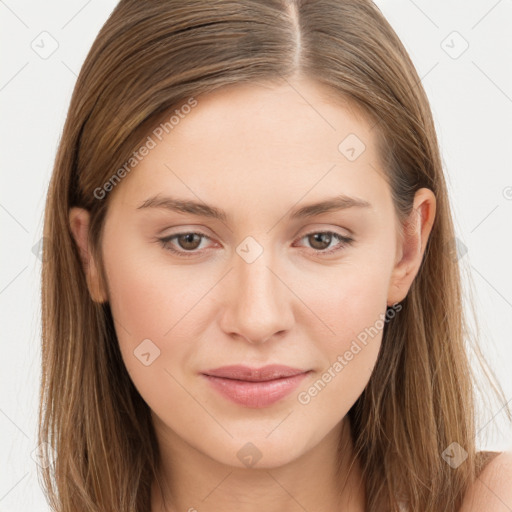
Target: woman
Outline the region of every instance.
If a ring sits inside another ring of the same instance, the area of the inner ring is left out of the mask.
[[[472,511],[511,510],[512,456],[476,452],[472,380],[463,336],[464,324],[457,259],[453,253],[454,231],[434,126],[427,98],[406,51],[378,9],[369,1],[286,0],[148,1],[121,0],[97,37],[78,78],[62,137],[46,205],[43,281],[43,369],[40,436],[58,455],[43,476],[51,504],[57,512],[218,510]]]

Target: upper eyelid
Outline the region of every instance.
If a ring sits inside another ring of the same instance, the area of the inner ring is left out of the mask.
[[[349,238],[353,236],[354,232],[348,228],[339,226],[333,227],[326,227],[322,227],[312,228],[300,236],[301,238],[307,235],[315,233],[326,232],[332,232],[345,237]],[[205,237],[211,239],[211,236],[201,231],[201,228],[195,229],[194,224],[189,228],[180,228],[181,230],[171,234],[162,236],[159,238],[170,238],[174,236],[186,234],[190,234],[194,233]],[[342,229],[346,231],[346,234],[342,233],[337,233],[336,229]],[[217,236],[215,233],[213,237]]]

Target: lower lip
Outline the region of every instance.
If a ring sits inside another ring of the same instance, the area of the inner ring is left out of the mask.
[[[266,381],[260,381],[256,382],[236,380],[206,375],[202,374],[218,392],[233,402],[243,406],[255,408],[262,408],[272,405],[291,393],[295,389],[308,373],[308,372],[293,376]]]

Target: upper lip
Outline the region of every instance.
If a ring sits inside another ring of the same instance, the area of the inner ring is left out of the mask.
[[[295,376],[306,372],[307,370],[300,369],[282,365],[269,365],[259,368],[253,368],[241,365],[233,365],[231,366],[225,366],[214,369],[208,370],[202,373],[209,376],[238,380],[259,382],[273,380],[281,378]]]

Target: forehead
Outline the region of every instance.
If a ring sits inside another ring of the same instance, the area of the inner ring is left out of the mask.
[[[149,135],[154,143],[152,149],[140,161],[116,193],[126,196],[141,198],[161,192],[180,192],[192,198],[196,190],[217,201],[237,198],[242,205],[245,199],[262,193],[269,200],[280,201],[284,196],[299,201],[302,196],[309,194],[308,199],[315,199],[315,195],[336,192],[359,196],[373,203],[385,184],[375,144],[376,133],[372,129],[372,124],[361,115],[360,110],[345,101],[326,86],[307,80],[293,82],[236,84],[197,97],[194,108],[183,110],[173,123],[167,123],[164,116],[157,137],[154,130]],[[168,121],[175,109],[166,116]]]
[[[198,106],[182,117],[179,124],[171,129],[175,137],[167,138],[168,142],[201,141],[200,146],[203,151],[209,149],[209,143],[226,145],[231,141],[225,137],[247,144],[241,150],[248,153],[253,147],[261,157],[270,154],[273,148],[278,148],[280,156],[287,146],[299,143],[302,150],[318,148],[320,143],[337,151],[339,142],[349,133],[353,133],[370,145],[373,141],[372,129],[359,108],[325,85],[305,79],[292,82],[235,84],[201,96],[197,98]],[[235,153],[238,148],[233,145],[231,153]],[[267,150],[260,144],[270,144]],[[296,146],[292,154],[298,150]],[[307,139],[310,143],[304,144]]]

